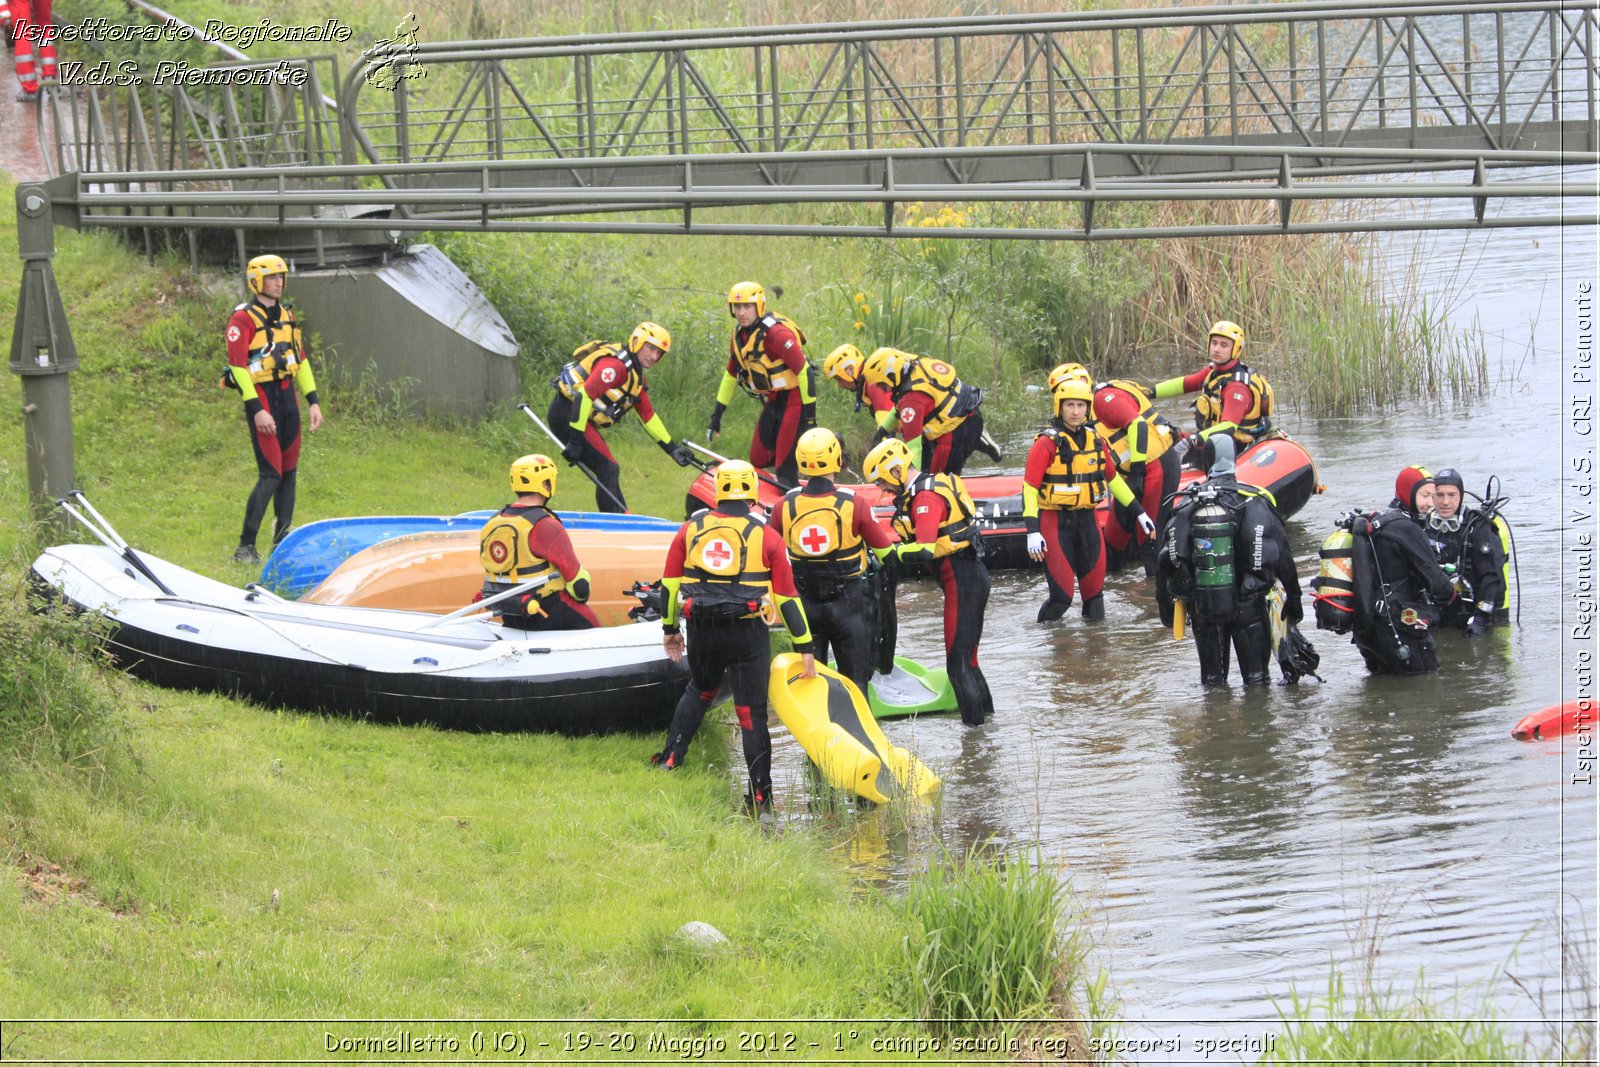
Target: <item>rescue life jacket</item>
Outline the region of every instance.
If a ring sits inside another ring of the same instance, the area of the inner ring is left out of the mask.
[[[623,344],[592,340],[574,350],[572,361],[563,366],[553,383],[559,392],[569,400],[579,400],[585,391],[585,385],[597,362],[604,357],[614,357],[622,363],[625,371],[622,380],[609,386],[600,396],[594,399],[590,421],[596,427],[607,427],[618,421],[642,399],[645,386],[643,373],[633,354],[628,352]]]
[[[771,575],[761,559],[765,525],[762,519],[752,514],[732,515],[707,508],[694,515],[686,525],[683,583],[680,589],[686,617],[706,619],[751,617],[760,614],[771,591]]]
[[[301,334],[291,308],[278,304],[280,313],[276,323],[269,325],[266,309],[255,300],[236,306],[235,311],[245,311],[255,328],[247,348],[248,367],[251,381],[259,384],[280,381],[294,376],[304,356]]]
[[[480,561],[489,583],[503,587],[519,585],[548,574],[551,578],[530,594],[540,600],[554,595],[565,589],[565,581],[551,562],[532,553],[531,538],[535,526],[545,518],[560,524],[559,517],[542,505],[509,505],[486,523],[480,533]]]
[[[865,543],[856,531],[856,499],[852,489],[836,488],[826,495],[810,495],[797,488],[787,493],[781,504],[784,536],[797,584],[806,592],[816,592],[818,586],[831,585],[859,576],[865,572]]]
[[[951,365],[941,360],[920,357],[912,360],[892,394],[897,407],[906,396],[914,392],[928,396],[934,403],[923,424],[923,436],[932,441],[951,432],[981,405],[982,390],[962,382]]]
[[[1233,435],[1240,444],[1249,444],[1271,429],[1270,418],[1274,405],[1272,388],[1265,377],[1241,362],[1236,362],[1230,371],[1210,372],[1202,384],[1194,406],[1197,428],[1202,431],[1222,421],[1222,391],[1229,382],[1238,381],[1247,384],[1254,396],[1250,410],[1239,421]]]
[[[798,377],[782,359],[775,359],[767,354],[764,347],[764,338],[771,327],[782,324],[790,330],[803,350],[808,338],[796,323],[784,316],[769,313],[759,318],[741,344],[740,331],[736,330],[730,342],[730,352],[737,366],[736,378],[740,386],[751,395],[764,399],[769,395],[801,387]],[[810,372],[809,363],[805,372]]]
[[[1062,424],[1052,424],[1037,436],[1050,439],[1056,450],[1038,488],[1040,507],[1050,510],[1077,510],[1093,508],[1106,494],[1106,479],[1101,440],[1089,422],[1080,427],[1081,444]]]
[[[1126,473],[1133,461],[1130,457],[1132,439],[1142,424],[1146,429],[1145,461],[1153,461],[1165,454],[1173,445],[1179,436],[1175,428],[1153,407],[1144,390],[1137,383],[1115,379],[1095,386],[1095,394],[1108,389],[1117,389],[1130,395],[1138,403],[1138,413],[1125,427],[1114,428],[1099,420],[1094,421],[1095,429],[1111,450],[1116,468]]]
[[[966,551],[981,556],[981,533],[975,521],[976,508],[960,477],[947,473],[922,472],[896,497],[892,526],[903,542],[916,543],[915,518],[910,510],[917,495],[924,491],[934,491],[946,504],[946,514],[937,531],[933,554],[936,559]]]
[[[1324,541],[1319,551],[1320,565],[1319,574],[1312,579],[1314,617],[1318,628],[1338,634],[1348,634],[1355,626],[1357,620],[1356,587],[1354,571],[1354,537],[1348,529],[1335,529]]]

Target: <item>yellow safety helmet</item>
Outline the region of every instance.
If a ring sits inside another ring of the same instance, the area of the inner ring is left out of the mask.
[[[871,449],[863,460],[863,474],[870,482],[887,484],[897,488],[902,487],[909,481],[913,467],[912,457],[905,443],[897,438],[887,438]]]
[[[636,355],[645,344],[653,344],[664,356],[670,349],[673,340],[668,330],[659,324],[649,321],[638,323],[626,342],[627,351]]]
[[[1069,400],[1079,400],[1092,407],[1093,397],[1093,387],[1087,380],[1074,377],[1065,377],[1051,390],[1056,411],[1059,415],[1063,403]]]
[[[1092,378],[1085,366],[1076,362],[1064,362],[1055,367],[1049,374],[1047,378],[1047,387],[1053,395],[1063,380],[1070,379],[1079,379],[1092,385]]]
[[[842,444],[836,434],[828,428],[816,427],[805,432],[798,440],[795,451],[797,466],[800,471],[811,476],[824,476],[839,472],[843,464]]]
[[[537,493],[549,498],[555,495],[558,469],[554,461],[544,454],[529,454],[518,459],[510,466],[510,483],[512,491],[517,494]]]
[[[1245,334],[1241,326],[1231,321],[1221,320],[1214,323],[1209,331],[1208,336],[1222,336],[1232,340],[1232,351],[1231,358],[1237,358],[1241,356],[1245,340]]]
[[[758,316],[764,316],[766,312],[766,301],[764,289],[759,283],[752,281],[745,281],[734,284],[729,290],[727,299],[731,316],[735,305],[740,304],[754,304]]]
[[[861,368],[861,375],[868,383],[892,389],[898,386],[905,372],[916,357],[908,353],[888,347],[880,347],[867,356]]]
[[[823,369],[826,376],[847,387],[853,389],[859,380],[865,358],[859,349],[855,345],[847,343],[839,346],[829,353],[823,364]]]
[[[262,283],[266,277],[277,274],[288,275],[289,269],[284,259],[276,255],[268,254],[255,257],[248,262],[246,271],[248,287],[252,293],[258,294],[262,293]]]
[[[729,460],[719,465],[715,473],[715,497],[717,503],[742,500],[755,502],[758,498],[758,483],[755,468],[748,462],[741,460]]]

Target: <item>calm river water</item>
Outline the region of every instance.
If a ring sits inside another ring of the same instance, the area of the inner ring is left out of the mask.
[[[1315,551],[1336,515],[1351,507],[1386,505],[1402,465],[1457,466],[1476,493],[1497,473],[1508,496],[1520,567],[1521,623],[1477,641],[1441,634],[1439,674],[1419,679],[1369,677],[1349,639],[1308,630],[1322,656],[1322,684],[1202,693],[1192,640],[1176,644],[1157,620],[1152,584],[1128,574],[1109,581],[1107,620],[1088,626],[1076,613],[1045,627],[1032,622],[1045,587],[1040,573],[997,572],[980,654],[998,706],[994,721],[975,731],[946,716],[889,724],[888,733],[943,773],[945,793],[932,833],[957,852],[976,842],[1043,845],[1093,912],[1100,963],[1109,970],[1125,1037],[1177,1037],[1190,1060],[1196,1038],[1281,1032],[1276,1012],[1291,993],[1321,994],[1335,966],[1352,986],[1365,974],[1410,990],[1420,971],[1450,1014],[1473,1015],[1484,1003],[1530,1032],[1560,1013],[1561,985],[1580,992],[1590,979],[1562,966],[1563,938],[1592,970],[1596,906],[1596,796],[1593,784],[1571,784],[1577,762],[1557,744],[1518,744],[1508,731],[1527,712],[1571,696],[1571,651],[1558,639],[1573,617],[1574,563],[1563,563],[1562,382],[1575,334],[1577,284],[1597,275],[1593,230],[1541,230],[1384,237],[1381,254],[1397,279],[1410,271],[1425,291],[1455,293],[1454,323],[1481,331],[1495,380],[1486,396],[1463,407],[1412,407],[1353,420],[1321,420],[1284,411],[1280,424],[1311,450],[1327,488],[1290,524],[1304,582],[1315,573]],[[927,853],[881,813],[858,816],[855,833],[841,843],[863,877],[895,890]],[[924,582],[902,587],[901,653],[942,664],[938,589]],[[786,737],[779,747],[780,781],[799,791],[802,755]],[[1593,1003],[1577,995],[1567,1014],[1593,1014]]]

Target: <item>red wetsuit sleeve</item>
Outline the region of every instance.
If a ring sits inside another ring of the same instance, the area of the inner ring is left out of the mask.
[[[1116,387],[1109,387],[1096,392],[1093,402],[1093,412],[1095,420],[1113,429],[1120,429],[1129,426],[1137,416],[1139,411],[1139,404],[1136,398],[1126,390]]]
[[[639,399],[634,408],[641,422],[648,422],[656,416],[649,395],[647,387],[642,387]]]
[[[664,566],[663,578],[682,578],[684,574],[684,565],[686,557],[686,537],[687,525],[679,529],[671,542]]]
[[[763,526],[762,556],[764,564],[771,574],[772,588],[776,594],[788,597],[798,597],[798,592],[795,586],[787,550],[783,538],[769,526]]]
[[[542,517],[533,527],[528,536],[529,548],[534,555],[547,561],[558,571],[564,580],[570,581],[577,576],[580,565],[566,529],[557,521]]]
[[[855,531],[871,548],[885,548],[897,543],[897,538],[874,517],[870,508],[858,496],[854,510],[855,522]]]
[[[1224,386],[1221,395],[1222,402],[1219,421],[1240,424],[1249,413],[1254,403],[1254,393],[1246,382],[1234,380]]]
[[[1184,393],[1198,391],[1212,371],[1212,367],[1209,363],[1198,370],[1183,378]]]
[[[904,440],[909,441],[922,435],[926,418],[932,412],[934,404],[933,398],[921,392],[910,392],[900,400],[898,405],[899,435]]]
[[[864,388],[865,399],[874,413],[895,410],[895,404],[891,393],[886,386],[875,383],[867,383]]]
[[[607,391],[620,385],[627,380],[627,369],[618,358],[611,356],[598,358],[591,368],[591,372],[585,381],[585,393],[592,399],[598,399]]]
[[[1036,438],[1026,457],[1023,482],[1037,490],[1042,487],[1044,474],[1054,458],[1057,450],[1052,438],[1042,436]]]
[[[764,335],[762,347],[767,356],[774,360],[782,361],[788,368],[798,374],[805,369],[805,356],[799,339],[790,328],[779,322],[769,328]]]
[[[920,544],[931,544],[937,540],[938,532],[948,513],[948,505],[938,493],[931,490],[924,490],[919,492],[913,500],[912,509],[916,542]]]
[[[243,308],[233,311],[228,323],[226,333],[226,343],[227,359],[230,365],[240,367],[248,367],[248,348],[256,329],[253,319]]]

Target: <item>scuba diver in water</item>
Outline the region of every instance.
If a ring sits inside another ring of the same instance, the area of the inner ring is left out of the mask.
[[[1442,609],[1457,597],[1456,589],[1439,565],[1423,527],[1432,508],[1432,476],[1421,467],[1408,467],[1396,477],[1396,505],[1379,512],[1352,512],[1337,521],[1339,528],[1322,545],[1323,575],[1315,581],[1318,627],[1350,634],[1370,672],[1385,674],[1420,674],[1438,671],[1437,652],[1430,630],[1441,621]],[[1338,577],[1330,578],[1337,564]]]
[[[1481,636],[1496,623],[1509,619],[1507,574],[1509,532],[1494,506],[1500,501],[1491,501],[1486,510],[1464,506],[1464,482],[1458,470],[1445,467],[1434,476],[1433,510],[1426,516],[1427,537],[1444,572],[1450,577],[1461,595],[1444,608],[1442,624],[1467,631],[1468,636]]]
[[[1208,437],[1202,449],[1208,475],[1205,481],[1181,494],[1159,536],[1157,559],[1157,596],[1163,624],[1174,625],[1178,601],[1185,604],[1196,642],[1204,687],[1227,685],[1231,646],[1237,654],[1244,685],[1266,685],[1273,649],[1267,597],[1276,581],[1283,585],[1287,623],[1299,623],[1302,613],[1300,585],[1286,531],[1267,494],[1236,482],[1233,435],[1221,433]]]

